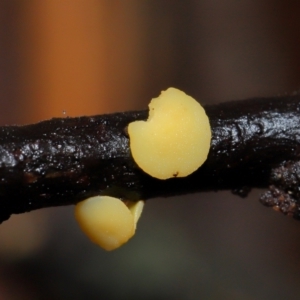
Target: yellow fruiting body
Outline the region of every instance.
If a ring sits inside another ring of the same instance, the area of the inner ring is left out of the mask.
[[[153,177],[160,179],[166,179],[174,177],[184,177],[192,173],[196,170],[206,161],[209,150],[211,139],[211,130],[208,118],[202,106],[196,100],[177,89],[173,88],[167,90],[162,92],[158,98],[152,99],[149,105],[149,117],[147,121],[136,121],[129,124],[128,128],[128,132],[130,139],[130,147],[133,158],[139,167],[145,172]]]
[[[126,242],[134,235],[136,227],[136,223],[141,213],[144,203],[143,201],[133,202],[128,201],[127,205],[119,199],[107,196],[96,196],[80,202],[75,206],[75,217],[84,233],[95,243],[108,251],[116,249]],[[130,204],[130,208],[126,206]]]

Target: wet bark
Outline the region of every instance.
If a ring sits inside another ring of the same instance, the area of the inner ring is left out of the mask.
[[[184,178],[175,178],[167,180],[159,180],[151,177],[138,168],[131,156],[126,128],[131,121],[147,119],[148,111],[129,112],[87,117],[54,119],[27,126],[6,126],[0,128],[0,221],[7,219],[12,213],[21,213],[44,207],[74,204],[90,196],[102,194],[134,200],[155,198],[204,191],[215,191],[228,189],[242,196],[246,196],[251,187],[267,187],[270,183],[274,185],[274,170],[289,161],[291,163],[299,161],[300,151],[300,95],[274,98],[260,98],[224,103],[205,107],[212,129],[212,142],[207,161],[194,173]],[[288,193],[289,186],[279,186],[280,190],[292,196],[294,205],[291,215],[299,217],[298,197]],[[279,205],[269,200],[277,197],[269,192],[269,198],[262,198],[263,204],[275,207]]]

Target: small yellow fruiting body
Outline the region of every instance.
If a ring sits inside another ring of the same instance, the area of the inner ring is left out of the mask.
[[[138,121],[130,123],[128,127],[128,132],[130,139],[130,147],[133,158],[137,164],[143,171],[156,178],[161,179],[166,179],[174,177],[184,177],[192,173],[200,167],[207,158],[210,146],[211,138],[211,130],[208,118],[202,106],[195,100],[178,89],[170,88],[162,93],[158,98],[152,99],[149,105],[149,117],[147,121]]]
[[[116,198],[105,196],[96,196],[80,202],[75,206],[75,217],[84,233],[95,243],[108,251],[116,249],[126,242],[134,235],[136,227],[136,223],[141,214],[144,203],[143,201],[134,202],[128,201],[127,204]]]

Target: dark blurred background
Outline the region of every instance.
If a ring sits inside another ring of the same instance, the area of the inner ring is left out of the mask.
[[[300,84],[300,2],[277,0],[184,0],[165,0],[161,1],[141,0],[50,0],[10,1],[0,0],[0,124],[27,124],[54,117],[100,114],[126,110],[146,108],[149,100],[168,87],[174,86],[195,97],[203,104],[261,96],[271,96],[298,91]],[[135,236],[127,245],[114,252],[108,253],[89,242],[74,221],[73,207],[53,208],[15,216],[0,226],[0,299],[171,299],[300,299],[300,223],[264,207],[258,203],[259,191],[255,190],[244,200],[228,192],[208,193],[148,201]]]

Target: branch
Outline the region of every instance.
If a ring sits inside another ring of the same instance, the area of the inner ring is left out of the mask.
[[[299,194],[294,194],[299,179],[293,176],[297,179],[292,192],[288,183],[276,182],[276,170],[281,167],[288,174],[286,163],[292,166],[299,160],[300,130],[300,95],[274,98],[260,98],[226,103],[205,107],[212,129],[212,140],[210,153],[204,165],[188,177],[165,180],[159,180],[151,177],[140,170],[131,157],[126,127],[131,121],[148,119],[148,111],[140,111],[88,117],[54,119],[27,126],[10,126],[0,127],[0,221],[7,220],[12,213],[21,213],[45,207],[74,204],[88,197],[101,194],[132,200],[148,199],[204,191],[214,191],[228,189],[244,197],[252,187],[268,187],[271,181],[272,187],[261,200],[266,205],[281,209],[282,203],[289,203],[289,209],[283,212],[299,217],[298,206]],[[291,199],[278,200],[278,193],[287,194]]]

